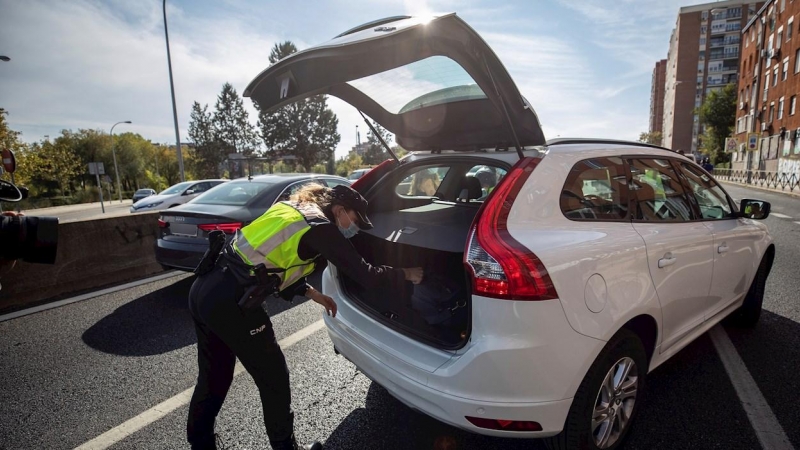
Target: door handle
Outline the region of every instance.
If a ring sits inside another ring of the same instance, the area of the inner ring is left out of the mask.
[[[673,257],[671,253],[666,253],[664,257],[658,260],[658,266],[659,268],[663,268],[675,264],[677,260],[677,258]]]
[[[718,253],[721,254],[725,253],[729,251],[729,248],[726,243],[721,244],[723,245],[718,246]]]

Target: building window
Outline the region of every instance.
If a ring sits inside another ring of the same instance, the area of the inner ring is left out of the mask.
[[[774,114],[775,110],[774,102],[771,102],[770,105],[769,111],[768,122],[770,123],[772,122],[774,118]]]
[[[786,0],[780,0],[780,12],[783,12],[785,10]]]
[[[783,97],[779,100],[778,115],[778,120],[780,120],[783,118],[784,108],[784,99]]]
[[[797,49],[796,53],[795,64],[794,72],[796,73],[800,72],[800,49]]]
[[[779,68],[777,67],[775,67],[773,71],[773,87],[776,86],[777,86],[778,80],[778,72]]]
[[[793,17],[789,19],[787,27],[787,35],[786,39],[787,41],[791,40],[793,33]]]
[[[708,11],[703,11],[701,14],[701,18],[703,21],[707,20],[708,16]]]
[[[782,77],[782,81],[786,81],[788,77],[789,63],[789,57],[786,57],[783,62]]]
[[[794,115],[796,111],[796,104],[797,96],[795,95],[790,98],[790,110],[789,115]]]
[[[783,37],[783,27],[780,27],[778,30],[777,36],[776,49],[780,49],[782,45]]]

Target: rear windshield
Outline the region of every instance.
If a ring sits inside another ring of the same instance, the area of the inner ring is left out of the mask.
[[[428,106],[465,100],[486,98],[486,96],[467,72],[457,63],[451,59],[443,56],[433,56],[410,64],[349,82],[351,86],[361,91],[379,104],[390,113],[396,114]]]
[[[207,204],[230,205],[243,206],[260,193],[275,183],[270,183],[251,181],[233,181],[221,184],[196,197],[192,202],[194,204]]]

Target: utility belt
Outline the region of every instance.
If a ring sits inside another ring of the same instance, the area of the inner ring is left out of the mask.
[[[253,266],[244,262],[234,249],[232,243],[228,242],[223,231],[215,230],[209,233],[209,247],[194,272],[199,276],[206,275],[219,265],[224,272],[229,272],[236,280],[239,285],[244,289],[244,293],[238,301],[238,306],[244,310],[250,310],[259,307],[266,300],[268,295],[279,296],[279,289],[282,282],[281,277],[277,274],[284,273],[286,269],[276,268],[267,268],[263,263]]]

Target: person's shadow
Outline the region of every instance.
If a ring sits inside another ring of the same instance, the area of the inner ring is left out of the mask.
[[[82,338],[87,345],[102,352],[122,356],[145,356],[161,354],[185,347],[197,343],[194,325],[188,306],[188,295],[195,277],[191,276],[182,279],[166,287],[150,292],[119,307],[112,313],[104,317],[84,332]],[[304,303],[307,299],[296,296],[292,303],[279,298],[271,298],[267,300],[267,311],[270,316],[274,316]],[[309,282],[315,286],[320,286],[321,269],[309,276]]]

